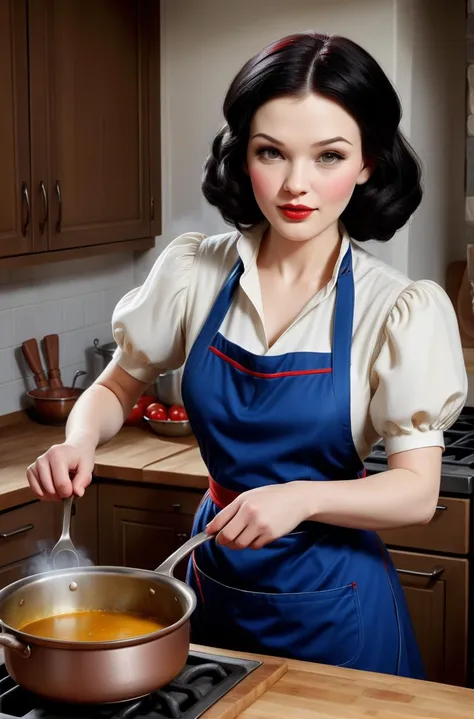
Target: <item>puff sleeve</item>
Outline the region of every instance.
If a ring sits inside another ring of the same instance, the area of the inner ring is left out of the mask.
[[[370,418],[376,433],[384,439],[387,455],[412,449],[433,446],[444,447],[443,432],[451,426],[460,414],[467,396],[467,380],[456,316],[448,296],[440,286],[428,279],[413,283],[401,292],[386,321],[372,366],[371,377],[372,398],[369,409]]]
[[[157,259],[143,285],[128,292],[118,303],[112,316],[112,334],[118,346],[113,358],[124,370],[135,378],[147,384],[151,383],[162,370],[179,368],[185,359],[183,322],[185,313],[187,292],[195,256],[204,236],[197,233],[187,233],[173,240]]]

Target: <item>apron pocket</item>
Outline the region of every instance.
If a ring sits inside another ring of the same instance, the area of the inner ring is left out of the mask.
[[[356,662],[362,650],[364,637],[358,590],[354,583],[331,589],[319,591],[287,593],[252,592],[234,588],[217,581],[206,574],[193,561],[191,574],[198,599],[198,608],[192,620],[193,630],[198,642],[235,650],[261,653],[339,666],[349,666]]]

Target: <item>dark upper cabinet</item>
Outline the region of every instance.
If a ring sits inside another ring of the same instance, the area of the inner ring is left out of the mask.
[[[21,177],[18,163],[6,160],[17,203],[16,238],[12,234],[0,247],[0,256],[15,256],[26,252],[52,259],[124,248],[142,249],[153,244],[152,237],[160,232],[159,93],[159,0],[67,0],[14,0],[10,3],[0,0],[1,8],[22,7],[23,13],[17,10],[17,33],[23,32],[28,41],[15,58],[10,51],[10,66],[14,63],[17,75],[23,69],[29,83],[18,98],[7,86],[3,94],[9,98],[8,110],[13,127],[6,137],[18,135],[19,154],[26,157],[25,182],[30,202],[30,223],[23,239],[27,206]],[[26,102],[22,134],[17,129],[19,114],[12,105]],[[15,27],[10,21],[2,47],[3,54]],[[3,203],[6,197],[0,196],[1,233],[3,229]],[[0,123],[5,121],[1,108]],[[19,246],[18,233],[23,240]]]
[[[30,180],[29,111],[28,95],[27,24],[26,3],[18,0],[0,0],[0,138],[0,257],[10,254],[20,254],[32,252]]]

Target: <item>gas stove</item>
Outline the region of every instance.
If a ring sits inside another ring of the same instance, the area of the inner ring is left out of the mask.
[[[444,433],[444,438],[446,447],[442,461],[441,492],[446,495],[472,495],[474,490],[474,407],[465,407],[461,415],[452,427]],[[364,463],[368,475],[387,470],[387,460],[383,440],[374,445],[373,450]]]
[[[252,672],[260,666],[263,662],[191,651],[185,668],[169,685],[141,699],[110,705],[76,705],[49,702],[20,688],[9,675],[0,656],[0,719],[166,719],[198,719],[213,705]]]

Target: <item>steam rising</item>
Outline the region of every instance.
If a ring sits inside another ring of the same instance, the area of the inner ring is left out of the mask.
[[[44,540],[37,543],[36,552],[25,564],[24,576],[30,576],[36,574],[41,574],[49,571],[76,567],[76,561],[74,556],[70,553],[66,551],[61,553],[56,557],[55,566],[52,564],[50,555],[54,544],[49,541]],[[93,562],[88,555],[85,549],[76,546],[76,551],[79,561],[79,566],[93,566]]]

